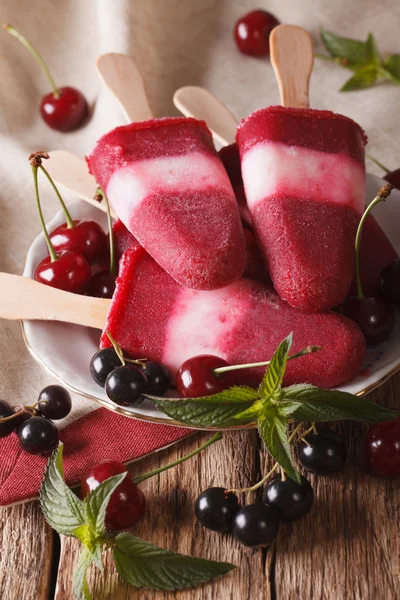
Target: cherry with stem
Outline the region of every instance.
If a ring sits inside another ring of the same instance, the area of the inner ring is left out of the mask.
[[[387,340],[390,336],[394,328],[395,318],[393,309],[391,305],[383,296],[379,295],[372,297],[365,297],[362,289],[359,265],[359,248],[361,240],[363,225],[368,215],[375,206],[389,196],[393,188],[391,184],[388,184],[380,190],[375,198],[366,209],[360,221],[357,231],[355,243],[355,263],[356,277],[357,297],[346,300],[343,305],[342,310],[343,314],[354,321],[360,328],[363,333],[367,343],[373,345],[379,344]]]
[[[27,39],[10,24],[3,24],[3,28],[17,39],[30,53],[35,59],[43,71],[50,85],[52,91],[44,96],[41,102],[40,111],[43,119],[49,127],[58,131],[65,132],[70,132],[82,126],[87,119],[89,112],[88,104],[82,93],[77,89],[70,86],[58,87],[55,82],[44,60],[40,54]]]
[[[65,215],[66,223],[60,225],[50,233],[50,238],[53,246],[56,252],[68,250],[81,254],[91,263],[103,254],[106,243],[106,235],[100,226],[96,221],[87,219],[73,220],[67,207],[58,189],[50,175],[43,165],[42,161],[51,158],[47,152],[40,151],[31,155],[30,159],[35,160],[36,166],[41,170],[49,182],[55,193]]]
[[[96,297],[111,299],[115,291],[117,272],[115,256],[115,248],[111,213],[108,198],[101,188],[98,188],[94,199],[100,202],[104,200],[106,204],[109,235],[109,271],[100,271],[93,276],[89,290],[89,295]]]
[[[40,199],[38,184],[38,171],[40,158],[37,153],[29,157],[33,175],[37,208],[42,228],[49,254],[49,256],[43,259],[37,266],[34,273],[34,279],[39,282],[49,286],[64,290],[69,292],[82,294],[86,292],[89,284],[91,273],[90,267],[85,257],[78,253],[67,250],[56,253],[45,224]]]

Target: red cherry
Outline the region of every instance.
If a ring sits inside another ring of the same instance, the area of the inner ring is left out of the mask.
[[[400,417],[389,421],[375,424],[370,427],[366,436],[364,446],[364,453],[367,464],[372,472],[378,476],[387,477],[393,477],[400,476]]]
[[[236,378],[234,374],[230,372],[218,375],[213,372],[215,368],[228,366],[227,362],[219,357],[211,355],[199,355],[186,360],[181,366],[176,375],[176,387],[180,397],[192,398],[211,395],[222,391],[234,385],[235,385]]]
[[[82,254],[90,263],[102,256],[107,244],[107,237],[104,231],[96,221],[90,220],[73,220],[74,227],[70,227],[65,223],[57,227],[54,231],[50,233],[50,238],[53,246],[56,252],[68,250]]]
[[[49,286],[70,292],[80,294],[84,294],[87,290],[90,282],[91,274],[90,266],[85,258],[76,252],[64,251],[57,255],[57,259],[53,260],[49,255],[39,263],[35,270],[34,279],[39,282]]]
[[[344,302],[341,311],[344,315],[355,322],[359,327],[364,335],[367,344],[372,345],[377,345],[389,339],[393,331],[395,323],[395,315],[391,304],[384,298],[380,296],[374,297],[350,298]]]
[[[45,95],[41,102],[40,109],[43,120],[53,129],[63,132],[70,132],[80,127],[87,119],[89,112],[88,104],[85,98],[81,92],[73,87],[65,86],[58,89],[58,97],[52,92]]]
[[[91,281],[89,286],[88,295],[94,297],[111,299],[114,293],[116,285],[116,277],[113,275],[106,271],[101,271],[92,276]]]
[[[270,51],[269,46],[269,36],[273,28],[280,24],[279,22],[272,14],[262,10],[256,10],[248,13],[239,19],[235,25],[234,30],[234,38],[239,49],[243,54],[260,57],[269,56]]]
[[[146,502],[144,494],[133,481],[129,473],[122,482],[116,489],[111,496],[107,507],[105,520],[106,528],[110,531],[125,529],[133,526],[143,517],[146,506]],[[113,476],[127,471],[126,467],[118,461],[112,460],[106,460],[98,463],[90,468],[85,475],[81,482],[81,493],[82,497],[86,497],[89,493],[98,487],[100,483]]]

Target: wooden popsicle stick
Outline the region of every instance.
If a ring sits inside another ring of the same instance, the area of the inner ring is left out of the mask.
[[[237,122],[235,118],[228,108],[214,95],[206,89],[196,86],[185,86],[176,91],[173,98],[174,105],[186,116],[193,117],[197,119],[204,120],[216,139],[223,145],[228,145],[234,143],[236,134]]]
[[[279,25],[273,29],[270,35],[270,56],[279,88],[282,106],[286,107],[303,108],[309,108],[309,82],[313,66],[314,58],[313,44],[312,39],[309,33],[300,27],[291,25]]]
[[[144,83],[142,76],[135,62],[127,55],[115,53],[108,53],[100,56],[97,61],[97,72],[103,84],[112,92],[119,102],[128,122],[144,121],[154,118],[149,105]]]
[[[58,321],[91,327],[103,330],[107,312],[112,300],[95,298],[70,293],[50,287],[25,277],[0,272],[0,288],[3,292],[0,296],[0,318],[11,320],[39,320]]]
[[[88,167],[84,159],[68,151],[60,150],[56,150],[49,153],[50,159],[45,165],[47,170],[57,185],[61,185],[78,197],[106,213],[108,211],[104,202],[100,203],[94,199],[95,192],[98,186],[94,178],[88,171]],[[117,217],[111,208],[111,214],[113,218]]]

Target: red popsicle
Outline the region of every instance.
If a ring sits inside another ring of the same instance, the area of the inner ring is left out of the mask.
[[[217,355],[233,364],[245,363],[268,360],[281,340],[292,331],[294,336],[293,353],[309,345],[321,345],[324,349],[288,363],[285,384],[306,382],[325,387],[334,387],[352,379],[360,371],[365,347],[364,339],[356,324],[337,313],[302,313],[281,300],[273,289],[247,279],[241,279],[222,289],[211,291],[196,290],[181,286],[160,267],[142,248],[125,252],[120,263],[120,273],[105,327],[128,354],[163,361],[174,373],[185,360],[199,354]],[[249,383],[258,385],[263,369],[249,373]],[[109,346],[109,341],[104,331],[101,342],[102,347]]]

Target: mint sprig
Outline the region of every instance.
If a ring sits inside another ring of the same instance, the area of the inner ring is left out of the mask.
[[[75,537],[81,541],[83,546],[74,570],[72,587],[75,600],[91,600],[86,577],[87,570],[93,562],[102,572],[102,550],[112,549],[116,567],[121,577],[135,587],[159,590],[171,590],[189,588],[205,582],[216,576],[222,575],[235,568],[232,564],[190,557],[165,550],[128,533],[124,533],[114,536],[105,529],[105,516],[110,497],[126,476],[126,472],[111,477],[103,482],[83,500],[79,499],[65,483],[62,458],[63,444],[59,445],[50,458],[45,474],[40,493],[40,504],[46,520],[58,533]],[[194,451],[179,460],[147,474],[138,477],[139,482],[190,458],[221,438],[222,434],[218,433]]]
[[[296,469],[292,458],[287,431],[289,423],[293,421],[303,422],[314,421],[352,420],[376,422],[388,420],[397,417],[399,413],[374,404],[365,397],[358,397],[346,392],[325,389],[307,384],[295,385],[288,387],[282,387],[287,362],[292,344],[292,333],[278,347],[270,361],[258,390],[243,386],[235,386],[215,395],[189,399],[149,397],[160,410],[176,420],[193,427],[225,427],[246,425],[252,423],[256,425],[268,451],[289,476],[296,482],[300,482],[300,476]]]
[[[344,92],[349,91],[364,89],[372,86],[380,80],[389,80],[400,85],[400,55],[396,54],[391,55],[384,59],[380,55],[375,38],[372,33],[369,33],[365,41],[361,41],[343,37],[328,31],[324,30],[321,33],[321,40],[329,54],[327,55],[316,55],[320,58],[334,62],[353,71],[354,75],[347,80],[340,90]]]

